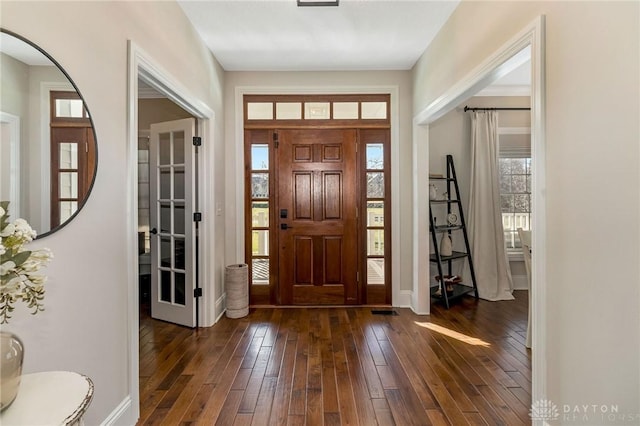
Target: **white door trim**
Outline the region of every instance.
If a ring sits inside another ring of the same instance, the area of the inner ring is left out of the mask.
[[[201,183],[198,192],[200,210],[205,214],[200,226],[200,259],[214,259],[215,239],[213,221],[215,209],[213,196],[214,180],[214,164],[213,153],[215,112],[197,97],[192,95],[182,84],[155,61],[133,41],[128,40],[127,135],[127,192],[126,196],[127,214],[125,227],[127,238],[124,249],[127,260],[128,306],[128,363],[129,395],[131,399],[131,410],[118,419],[118,423],[135,424],[140,414],[139,385],[139,318],[137,232],[138,226],[137,214],[138,206],[137,182],[138,110],[138,79],[141,79],[198,119],[198,130],[204,141],[198,160],[199,179]],[[203,260],[200,264],[200,282],[203,289],[199,319],[202,326],[209,326],[214,323],[215,313],[212,308],[216,299],[213,272],[213,266]]]
[[[392,301],[394,306],[407,307],[412,303],[408,293],[400,291],[400,207],[399,196],[400,192],[399,175],[400,164],[399,159],[400,132],[399,109],[400,102],[399,95],[399,87],[392,85],[370,86],[333,86],[329,85],[324,87],[286,86],[236,86],[235,91],[235,175],[236,219],[236,229],[235,233],[237,243],[235,257],[235,263],[244,261],[245,253],[245,237],[244,220],[245,214],[244,201],[244,131],[243,100],[244,94],[265,94],[269,95],[294,94],[389,94],[390,98],[391,130],[390,128],[391,146],[391,211],[392,219],[391,223],[392,239]]]
[[[3,144],[1,148],[4,156],[8,154],[9,160],[9,169],[7,174],[4,174],[0,177],[8,176],[9,182],[9,192],[8,196],[9,206],[9,214],[13,219],[25,216],[21,214],[21,199],[22,195],[20,190],[21,178],[20,171],[21,123],[20,117],[16,115],[0,111],[0,123],[6,124],[8,132],[8,140],[2,140]]]
[[[545,18],[543,14],[537,18],[442,95],[415,116],[413,121],[414,133],[414,174],[414,293],[429,295],[428,269],[426,274],[418,274],[429,255],[428,235],[424,228],[428,222],[428,204],[415,201],[428,199],[428,194],[424,194],[428,177],[429,124],[453,109],[505,72],[504,63],[523,48],[531,45],[532,84],[531,89],[531,129],[533,165],[532,195],[533,199],[532,224],[532,246],[536,249],[532,264],[532,288],[530,296],[532,301],[532,402],[546,399],[546,378],[547,374],[546,351],[547,334],[546,301],[546,274],[547,270],[546,253],[546,163],[545,110]],[[415,158],[421,159],[419,168]]]

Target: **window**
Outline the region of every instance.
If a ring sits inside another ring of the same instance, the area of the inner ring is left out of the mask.
[[[517,229],[521,228],[527,230],[531,230],[531,172],[530,135],[500,135],[499,178],[501,201],[502,220],[507,250],[519,251],[521,247]]]
[[[92,171],[95,165],[95,154],[93,128],[83,101],[75,91],[50,91],[50,138],[51,148],[51,210],[50,214],[51,226],[54,227],[66,221],[77,211],[89,190],[93,175]]]
[[[270,160],[270,153],[268,139],[269,132],[264,132],[250,144],[251,184],[251,198],[250,202],[251,212],[251,257],[252,285],[269,285],[269,265],[270,261],[269,242],[270,218],[270,170],[269,166]]]
[[[244,108],[245,124],[253,126],[261,122],[266,124],[272,120],[290,122],[297,121],[304,125],[345,125],[350,124],[361,125],[364,121],[368,126],[383,125],[388,125],[390,113],[390,102],[386,95],[367,94],[369,95],[334,95],[324,96],[320,95],[310,96],[288,95],[246,95]]]
[[[385,249],[385,222],[384,224],[387,181],[388,177],[386,173],[385,162],[385,152],[386,144],[384,139],[378,139],[379,135],[368,135],[363,132],[364,146],[365,173],[366,189],[364,199],[367,219],[366,224],[366,282],[368,286],[385,285],[386,279],[385,274],[386,270],[385,265],[386,256]],[[368,302],[372,302],[370,295],[367,295]]]

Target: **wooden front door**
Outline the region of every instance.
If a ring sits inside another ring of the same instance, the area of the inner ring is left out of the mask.
[[[95,142],[93,125],[83,101],[75,90],[68,91],[50,91],[50,161],[51,187],[50,212],[50,224],[52,229],[65,222],[81,208],[89,193],[95,172],[96,154]]]
[[[356,129],[300,129],[300,130],[278,130],[278,140],[276,178],[278,184],[276,216],[278,239],[279,279],[280,304],[323,305],[359,304],[357,286],[358,254],[356,142]]]

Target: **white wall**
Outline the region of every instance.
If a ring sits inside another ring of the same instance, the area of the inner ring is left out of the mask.
[[[28,92],[28,66],[8,55],[0,52],[0,68],[1,72],[0,85],[0,112],[19,118],[21,127],[17,129],[21,146],[23,136],[26,132],[25,127],[26,118],[28,113],[28,99],[22,94]],[[0,179],[0,200],[5,201],[10,200],[11,190],[16,179],[20,182],[23,178],[14,175],[12,180],[11,162],[13,155],[11,147],[12,143],[9,123],[2,121],[2,133],[0,141]],[[14,194],[17,205],[13,202],[9,210],[10,216],[14,218],[22,213],[19,208],[24,202],[21,197],[26,194],[18,193]],[[20,153],[21,147],[17,146],[18,155],[25,155]]]
[[[129,360],[128,339],[128,315],[127,250],[136,255],[136,248],[126,247],[132,238],[125,233],[125,225],[137,212],[127,210],[127,146],[127,39],[131,39],[196,97],[216,112],[215,186],[210,188],[212,197],[223,200],[222,184],[224,164],[222,92],[223,72],[204,46],[176,3],[170,2],[23,2],[3,1],[0,5],[0,25],[33,41],[54,57],[66,70],[80,89],[94,119],[98,146],[98,168],[96,182],[87,204],[78,216],[62,230],[34,243],[34,247],[46,246],[53,250],[55,258],[46,272],[49,278],[45,300],[45,311],[32,318],[24,309],[16,310],[13,321],[2,329],[12,330],[21,336],[26,346],[25,373],[46,370],[71,370],[88,374],[95,383],[94,399],[85,418],[86,424],[95,425],[106,419],[129,395]],[[220,249],[215,259],[208,259],[219,278],[222,273],[223,255]],[[134,424],[130,408],[117,424]],[[216,222],[216,237],[225,233]],[[225,242],[219,237],[214,243],[220,247]]]
[[[6,54],[0,52],[0,65],[2,72],[2,79],[0,79],[0,110],[7,113],[22,117],[26,116],[27,107],[26,105],[27,99],[24,95],[28,90],[29,66]]]
[[[226,159],[228,166],[226,175],[227,195],[227,218],[226,229],[233,230],[242,229],[243,223],[242,216],[236,216],[236,205],[243,206],[243,199],[235,197],[239,178],[243,178],[243,168],[242,149],[238,150],[238,144],[243,144],[242,134],[238,134],[236,115],[237,109],[235,94],[237,88],[255,87],[274,93],[289,93],[299,87],[301,93],[327,92],[344,93],[346,87],[349,93],[358,93],[357,88],[382,87],[390,87],[394,86],[398,88],[398,107],[399,129],[391,129],[398,132],[398,164],[411,164],[411,75],[409,71],[373,71],[371,72],[227,72],[225,81],[226,139],[227,146]],[[398,227],[391,230],[400,238],[400,251],[393,253],[393,258],[397,260],[399,266],[394,272],[398,278],[393,284],[399,294],[402,290],[409,291],[412,284],[411,259],[412,255],[411,210],[403,207],[410,204],[412,195],[411,167],[400,167],[397,171],[399,178],[398,192],[391,195],[401,206]],[[226,235],[226,254],[230,262],[244,261],[243,239],[238,237],[238,233],[232,231]],[[394,299],[394,304],[403,302]]]
[[[637,416],[640,411],[640,240],[639,229],[640,210],[639,101],[640,4],[636,2],[462,2],[414,68],[414,113],[418,113],[541,14],[546,15],[546,118],[547,246],[534,249],[546,251],[547,266],[545,312],[548,325],[546,332],[547,397],[559,406],[580,404],[617,405],[620,412]],[[604,424],[598,413],[579,420],[580,424]],[[559,424],[578,424],[570,419],[561,418]],[[605,424],[626,423],[618,418]],[[615,221],[616,229],[604,225]]]

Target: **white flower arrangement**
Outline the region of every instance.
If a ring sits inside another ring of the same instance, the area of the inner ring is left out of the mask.
[[[18,301],[25,302],[34,315],[45,309],[43,303],[45,291],[44,287],[47,277],[36,273],[39,269],[47,264],[54,256],[47,248],[30,251],[25,249],[24,245],[30,242],[36,237],[36,233],[24,219],[16,219],[13,223],[9,222],[8,208],[9,202],[3,200],[0,204],[0,324],[7,323],[11,317],[10,313],[14,310],[14,304]]]

